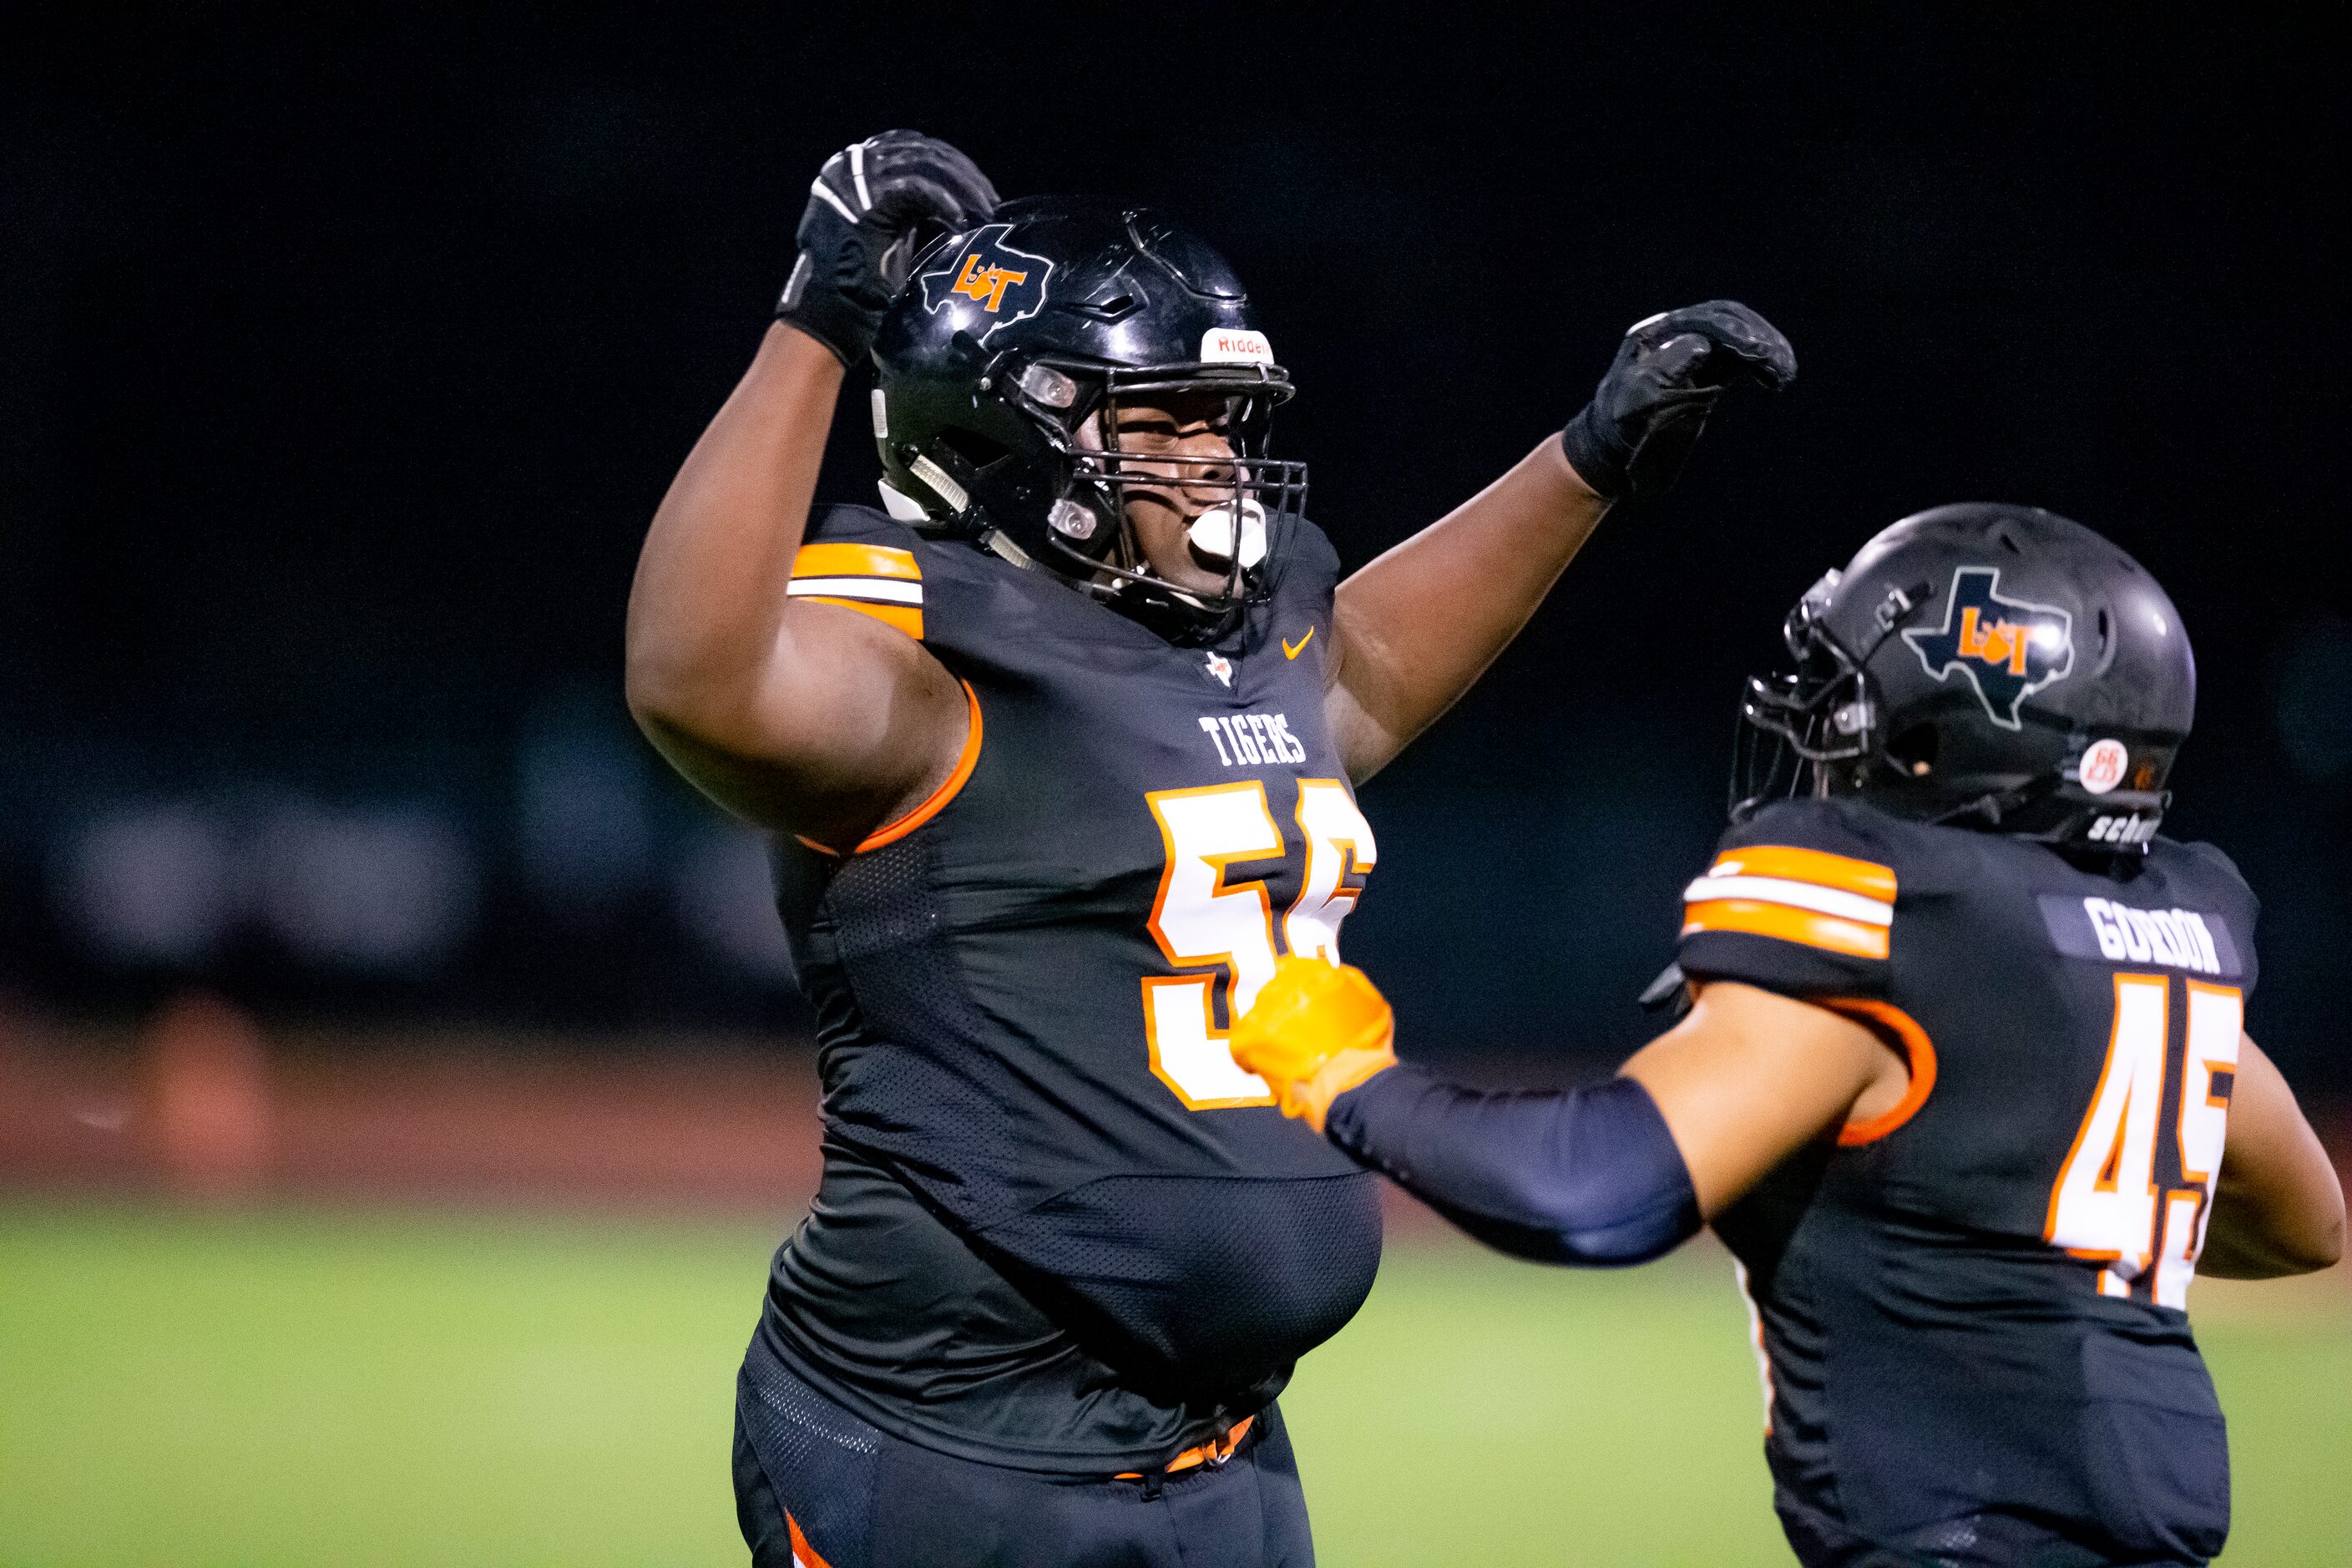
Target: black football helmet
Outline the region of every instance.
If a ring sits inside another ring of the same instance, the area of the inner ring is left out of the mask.
[[[1908,818],[1984,827],[2072,847],[2137,854],[2155,832],[2169,798],[2165,781],[2193,720],[2196,667],[2179,614],[2160,585],[2123,551],[2087,527],[2038,508],[1958,503],[1898,521],[1808,590],[1783,624],[1795,670],[1748,683],[1734,773],[1735,817],[1778,795],[1853,794]]]
[[[1149,209],[1090,198],[1045,196],[1006,201],[981,226],[940,238],[916,259],[874,342],[873,428],[885,473],[884,501],[905,521],[964,536],[1021,562],[1042,564],[1177,641],[1213,640],[1268,589],[1277,552],[1304,505],[1307,465],[1266,456],[1271,410],[1293,394],[1230,266],[1192,229]],[[1135,540],[1125,503],[1130,490],[1219,495],[1190,525],[1195,553],[1225,568],[1222,591],[1188,590],[1153,573]],[[1221,401],[1231,458],[1122,453],[1114,417],[1120,400],[1158,401],[1182,395]]]

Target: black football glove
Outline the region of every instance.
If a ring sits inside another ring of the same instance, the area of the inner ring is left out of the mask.
[[[796,233],[798,256],[775,315],[822,342],[847,365],[866,355],[884,311],[903,282],[919,241],[939,232],[966,228],[989,216],[1000,200],[992,185],[966,155],[942,142],[908,131],[886,132],[836,153],[822,166]]]
[[[1797,368],[1793,349],[1784,336],[1753,310],[1731,300],[1714,300],[1651,316],[1629,330],[1591,403],[1567,426],[1561,439],[1569,460],[1583,481],[1604,499],[1655,495],[1669,488],[1725,386],[1742,379],[1779,391],[1794,380]]]

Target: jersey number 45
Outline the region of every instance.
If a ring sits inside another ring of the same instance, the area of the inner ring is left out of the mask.
[[[2234,1079],[2242,1027],[2242,994],[2237,988],[2186,980],[2186,1016],[2177,1030],[2170,1016],[2173,982],[2162,973],[2116,973],[2115,1010],[2108,1055],[2092,1100],[2050,1196],[2044,1238],[2078,1258],[2106,1264],[2097,1277],[2101,1294],[2129,1297],[2153,1262],[2154,1279],[2138,1293],[2160,1305],[2184,1310],[2225,1145],[2230,1085],[2216,1079]],[[2168,1120],[2161,1114],[2168,1101],[2178,1108]]]
[[[1222,975],[1227,1022],[1247,1009],[1275,970],[1276,932],[1265,879],[1226,881],[1228,864],[1284,858],[1289,852],[1259,780],[1150,793],[1146,797],[1163,840],[1166,865],[1149,921],[1150,932],[1172,967],[1209,969],[1203,974],[1144,977],[1141,994],[1150,1070],[1191,1110],[1274,1104],[1265,1082],[1232,1061],[1227,1031],[1217,1025],[1214,991]],[[1300,892],[1281,921],[1283,950],[1337,962],[1339,928],[1360,893],[1347,879],[1370,870],[1378,855],[1371,829],[1343,783],[1329,779],[1299,779],[1295,816],[1307,855]]]

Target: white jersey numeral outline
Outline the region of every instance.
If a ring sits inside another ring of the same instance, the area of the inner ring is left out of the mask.
[[[2108,1052],[2093,1098],[2051,1194],[2044,1239],[2078,1258],[2105,1263],[2097,1279],[2101,1294],[2126,1297],[2135,1280],[2154,1263],[2153,1296],[2158,1305],[2185,1310],[2226,1140],[2228,1099],[2212,1094],[2213,1074],[2235,1069],[2242,1027],[2242,993],[2236,988],[2189,980],[2179,1114],[2171,1130],[2184,1185],[2159,1193],[2155,1170],[2168,1069],[2170,984],[2165,975],[2119,973],[2115,975],[2115,1013]]]
[[[1264,878],[1228,881],[1226,871],[1233,863],[1279,859],[1289,848],[1270,811],[1262,780],[1150,792],[1145,796],[1162,837],[1166,863],[1147,927],[1171,966],[1210,973],[1142,978],[1141,993],[1150,1069],[1189,1109],[1198,1110],[1275,1103],[1264,1080],[1233,1062],[1227,1032],[1216,1023],[1215,994],[1222,973],[1227,1021],[1245,1012],[1274,971],[1277,947],[1271,902]],[[1344,879],[1374,866],[1377,851],[1371,828],[1339,780],[1300,779],[1296,815],[1307,852],[1302,891],[1282,921],[1283,943],[1292,952],[1339,963],[1338,930],[1359,896]]]

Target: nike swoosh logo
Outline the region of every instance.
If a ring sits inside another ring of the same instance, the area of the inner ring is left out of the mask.
[[[1295,659],[1312,638],[1315,633],[1315,627],[1311,625],[1308,631],[1295,646],[1286,639],[1283,639],[1282,646],[1286,658]]]

